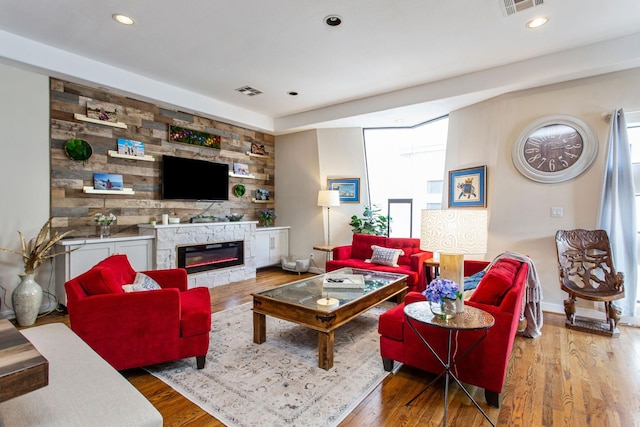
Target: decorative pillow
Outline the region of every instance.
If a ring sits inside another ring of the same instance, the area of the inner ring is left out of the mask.
[[[485,275],[480,282],[476,290],[470,298],[471,301],[497,306],[501,304],[503,298],[512,286],[517,270],[513,264],[507,261],[499,260]]]
[[[370,260],[371,263],[395,267],[399,267],[398,262],[398,258],[405,253],[400,249],[393,249],[382,247],[376,245],[372,245],[373,254]]]
[[[140,291],[156,290],[161,289],[161,286],[153,279],[147,275],[143,273],[138,272],[132,285],[133,285],[131,291],[135,292]],[[123,285],[123,291],[127,292]]]
[[[99,266],[94,266],[88,271],[77,277],[77,279],[83,288],[87,295],[94,295],[118,293],[122,293],[122,290],[119,284],[114,283],[109,274],[109,269]]]

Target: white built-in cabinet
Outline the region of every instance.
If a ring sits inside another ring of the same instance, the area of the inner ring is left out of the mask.
[[[256,268],[259,268],[276,264],[280,264],[281,258],[289,255],[289,226],[285,227],[257,227],[255,235],[255,260]]]
[[[56,243],[55,249],[58,253],[74,251],[55,257],[56,294],[60,304],[66,305],[66,295],[63,283],[87,271],[97,263],[114,254],[126,254],[128,259],[134,270],[143,271],[153,269],[153,248],[154,236],[126,236],[126,237],[75,239],[62,240]]]

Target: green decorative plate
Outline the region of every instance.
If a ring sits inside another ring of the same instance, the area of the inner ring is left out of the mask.
[[[236,197],[240,197],[244,195],[246,190],[244,185],[240,184],[236,184],[233,188],[233,191]]]
[[[88,142],[84,140],[75,138],[67,141],[64,147],[64,150],[68,157],[74,160],[83,161],[87,161],[91,157],[92,153],[92,149]]]

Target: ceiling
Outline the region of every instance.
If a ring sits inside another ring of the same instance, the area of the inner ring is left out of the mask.
[[[0,61],[150,99],[192,111],[278,133],[313,127],[340,126],[409,126],[437,117],[461,107],[510,91],[640,66],[640,1],[620,0],[610,4],[601,0],[545,0],[544,4],[506,17],[501,9],[502,0],[243,0],[105,0],[97,1],[75,0],[0,0]],[[538,15],[548,16],[550,22],[535,31],[525,27],[526,21]],[[135,19],[135,26],[124,26],[112,20],[113,13],[123,13]],[[263,92],[258,96],[245,96],[234,89],[248,85]],[[324,24],[325,17],[334,14],[341,16],[343,24],[335,28]]]

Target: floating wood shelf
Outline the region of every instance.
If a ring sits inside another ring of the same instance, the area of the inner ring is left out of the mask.
[[[83,191],[84,193],[93,194],[97,194],[120,195],[131,195],[135,194],[135,193],[132,188],[124,188],[121,190],[97,190],[93,188],[95,187],[89,186],[85,186],[83,187]]]
[[[125,129],[127,129],[127,125],[125,123],[119,122],[110,122],[96,119],[90,118],[85,115],[75,113],[74,118],[78,120],[96,124],[104,125],[114,127]]]
[[[269,158],[269,156],[268,155],[264,155],[252,153],[249,151],[246,152],[246,153],[248,156],[260,158]]]
[[[252,175],[245,175],[235,174],[230,172],[228,176],[241,178],[254,179],[258,179],[256,176]]]
[[[116,151],[112,150],[108,150],[108,155],[111,157],[129,159],[133,160],[150,161],[152,162],[155,161],[154,157],[150,155],[139,156],[131,155],[121,154]]]
[[[270,203],[275,203],[275,201],[273,200],[258,200],[254,198],[252,200],[253,203],[261,203],[265,204]]]

